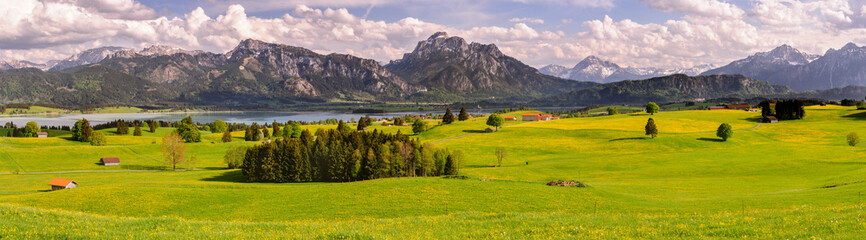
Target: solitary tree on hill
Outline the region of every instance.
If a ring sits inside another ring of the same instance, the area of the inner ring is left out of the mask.
[[[618,114],[618,112],[617,108],[613,107],[608,107],[607,109],[608,115],[614,115]]]
[[[464,107],[461,107],[461,109],[458,115],[458,120],[460,121],[464,121],[469,119],[469,115]]]
[[[646,112],[652,114],[650,115],[654,115],[654,113],[658,113],[659,111],[659,107],[656,103],[652,102],[649,102],[646,106]]]
[[[454,116],[451,111],[450,108],[446,108],[446,111],[444,116],[443,117],[442,122],[445,124],[450,124],[454,122]]]
[[[728,123],[724,123],[719,126],[719,127],[716,134],[718,137],[722,138],[723,141],[725,141],[733,135],[733,131],[731,125],[727,124]]]
[[[184,139],[176,132],[172,132],[163,137],[163,143],[162,148],[166,164],[172,166],[172,170],[175,171],[177,165],[183,163],[185,160],[184,154],[185,156],[186,147],[184,143]]]
[[[503,160],[507,158],[507,154],[506,150],[502,147],[497,147],[495,150],[495,155],[497,159],[497,167],[501,167],[502,165]]]
[[[490,126],[494,126],[496,129],[497,131],[503,124],[504,126],[504,119],[501,115],[497,114],[493,113],[495,114],[491,114],[488,118],[486,124]]]
[[[652,137],[650,138],[655,138],[658,133],[658,130],[654,121],[652,118],[649,118],[647,123],[645,127],[645,130],[646,134],[644,135],[649,135]]]
[[[157,128],[158,127],[156,122],[154,121],[150,121],[148,124],[150,132],[152,133],[156,133],[155,132]]]

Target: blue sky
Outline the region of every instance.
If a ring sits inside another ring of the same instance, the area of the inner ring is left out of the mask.
[[[860,45],[866,43],[866,3],[862,0],[482,0],[472,1],[450,0],[259,0],[197,0],[183,1],[161,0],[0,0],[0,60],[27,60],[41,62],[63,58],[86,49],[104,46],[118,46],[139,49],[156,44],[216,52],[228,52],[242,40],[249,38],[307,48],[322,53],[345,53],[386,63],[412,51],[417,43],[435,32],[444,31],[472,42],[497,45],[504,53],[535,67],[553,64],[572,66],[587,56],[594,55],[624,66],[673,68],[709,64],[720,65],[786,44],[809,53],[820,54],[831,48],[840,48],[850,41]]]

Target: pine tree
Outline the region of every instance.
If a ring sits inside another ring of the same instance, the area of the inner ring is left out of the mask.
[[[460,121],[464,121],[469,119],[469,116],[464,107],[461,107],[461,109],[458,115],[458,120]]]
[[[262,133],[262,140],[266,139],[270,139],[270,133],[267,127],[265,127],[267,126],[263,127],[261,131]]]
[[[222,141],[223,142],[225,143],[232,142],[232,138],[231,131],[227,130],[223,132]]]
[[[273,132],[272,136],[275,138],[282,137],[283,135],[283,133],[280,127],[276,121],[274,121],[272,125],[273,131]]]
[[[450,124],[454,122],[454,116],[451,111],[450,108],[446,108],[446,110],[445,114],[442,119],[442,122],[445,124]]]
[[[650,138],[655,138],[658,133],[658,130],[653,119],[651,118],[649,118],[647,123],[645,127],[645,135],[649,135],[652,137]]]
[[[343,131],[345,127],[345,122],[344,124],[343,120],[340,120],[338,124],[337,129],[339,131]]]
[[[142,136],[142,132],[140,126],[140,124],[135,124],[134,129],[133,137],[134,136]]]
[[[157,128],[157,123],[155,121],[151,121],[148,123],[149,129],[149,130],[151,133],[155,133],[155,132]]]
[[[251,133],[251,129],[250,127],[246,127],[245,130],[244,140],[247,141],[252,141]]]

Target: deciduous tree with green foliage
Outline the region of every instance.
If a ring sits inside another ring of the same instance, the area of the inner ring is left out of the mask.
[[[22,133],[23,137],[35,137],[37,136],[37,132],[41,131],[37,123],[32,121],[31,122],[27,122],[24,129]]]
[[[496,130],[502,126],[504,125],[504,119],[501,115],[494,113],[489,116],[486,123],[487,125],[492,126],[496,128]]]
[[[270,133],[267,127],[266,126],[261,129],[262,136],[263,141],[265,139],[270,139]]]
[[[176,130],[179,136],[186,142],[201,142],[201,135],[198,129],[192,121],[191,116],[189,116],[181,120]]]
[[[607,110],[608,115],[617,115],[618,113],[618,112],[617,108],[613,107],[608,107]]]
[[[645,107],[646,112],[652,114],[650,115],[654,115],[654,113],[658,113],[659,111],[659,107],[656,103],[652,102],[648,102],[650,103],[647,103],[646,108]]]
[[[90,138],[90,144],[93,146],[104,146],[107,144],[107,140],[105,136],[102,132],[96,131],[97,132],[93,132],[92,136]]]
[[[244,158],[246,153],[249,148],[248,146],[236,146],[230,148],[226,153],[224,157],[224,161],[227,165],[227,168],[232,169],[237,169],[242,167]]]
[[[658,133],[658,129],[657,128],[653,118],[649,118],[645,127],[645,135],[650,135],[652,139],[656,137]]]
[[[717,130],[717,131],[716,135],[721,138],[725,142],[728,138],[732,137],[733,133],[732,126],[726,123],[722,123]]]
[[[72,136],[73,140],[83,142],[90,142],[91,137],[93,133],[93,130],[88,120],[83,119],[77,121],[71,130],[72,132]]]
[[[442,123],[446,124],[450,124],[454,122],[454,116],[451,111],[450,108],[446,108],[446,111],[442,119]]]
[[[461,107],[461,109],[458,115],[458,120],[460,121],[464,121],[469,119],[469,115],[464,107]]]
[[[852,132],[847,135],[847,141],[849,146],[856,146],[860,141],[858,134],[854,132]]]
[[[214,133],[221,133],[227,130],[228,127],[226,122],[222,120],[218,119],[214,121],[211,128],[211,132]]]
[[[419,134],[427,130],[427,124],[423,119],[419,118],[413,122],[412,127],[413,133],[418,134]]]

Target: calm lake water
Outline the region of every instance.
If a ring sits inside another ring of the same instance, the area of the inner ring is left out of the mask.
[[[286,122],[290,120],[297,121],[305,121],[309,122],[330,119],[338,119],[345,120],[358,119],[366,115],[376,118],[403,116],[409,114],[414,115],[431,113],[438,114],[444,113],[444,111],[414,112],[387,113],[371,114],[359,114],[332,112],[278,112],[256,111],[254,112],[224,112],[202,113],[131,113],[109,114],[73,114],[35,115],[4,117],[0,117],[0,126],[7,122],[12,122],[19,126],[23,126],[30,121],[35,121],[41,126],[71,126],[78,120],[85,118],[93,124],[98,124],[120,119],[130,121],[135,120],[178,121],[187,116],[191,116],[194,121],[204,123],[212,122],[218,119],[228,122],[250,124],[254,122],[261,123],[270,123],[274,121],[281,122]],[[477,110],[470,113],[478,113]],[[482,111],[488,113],[491,111]]]

